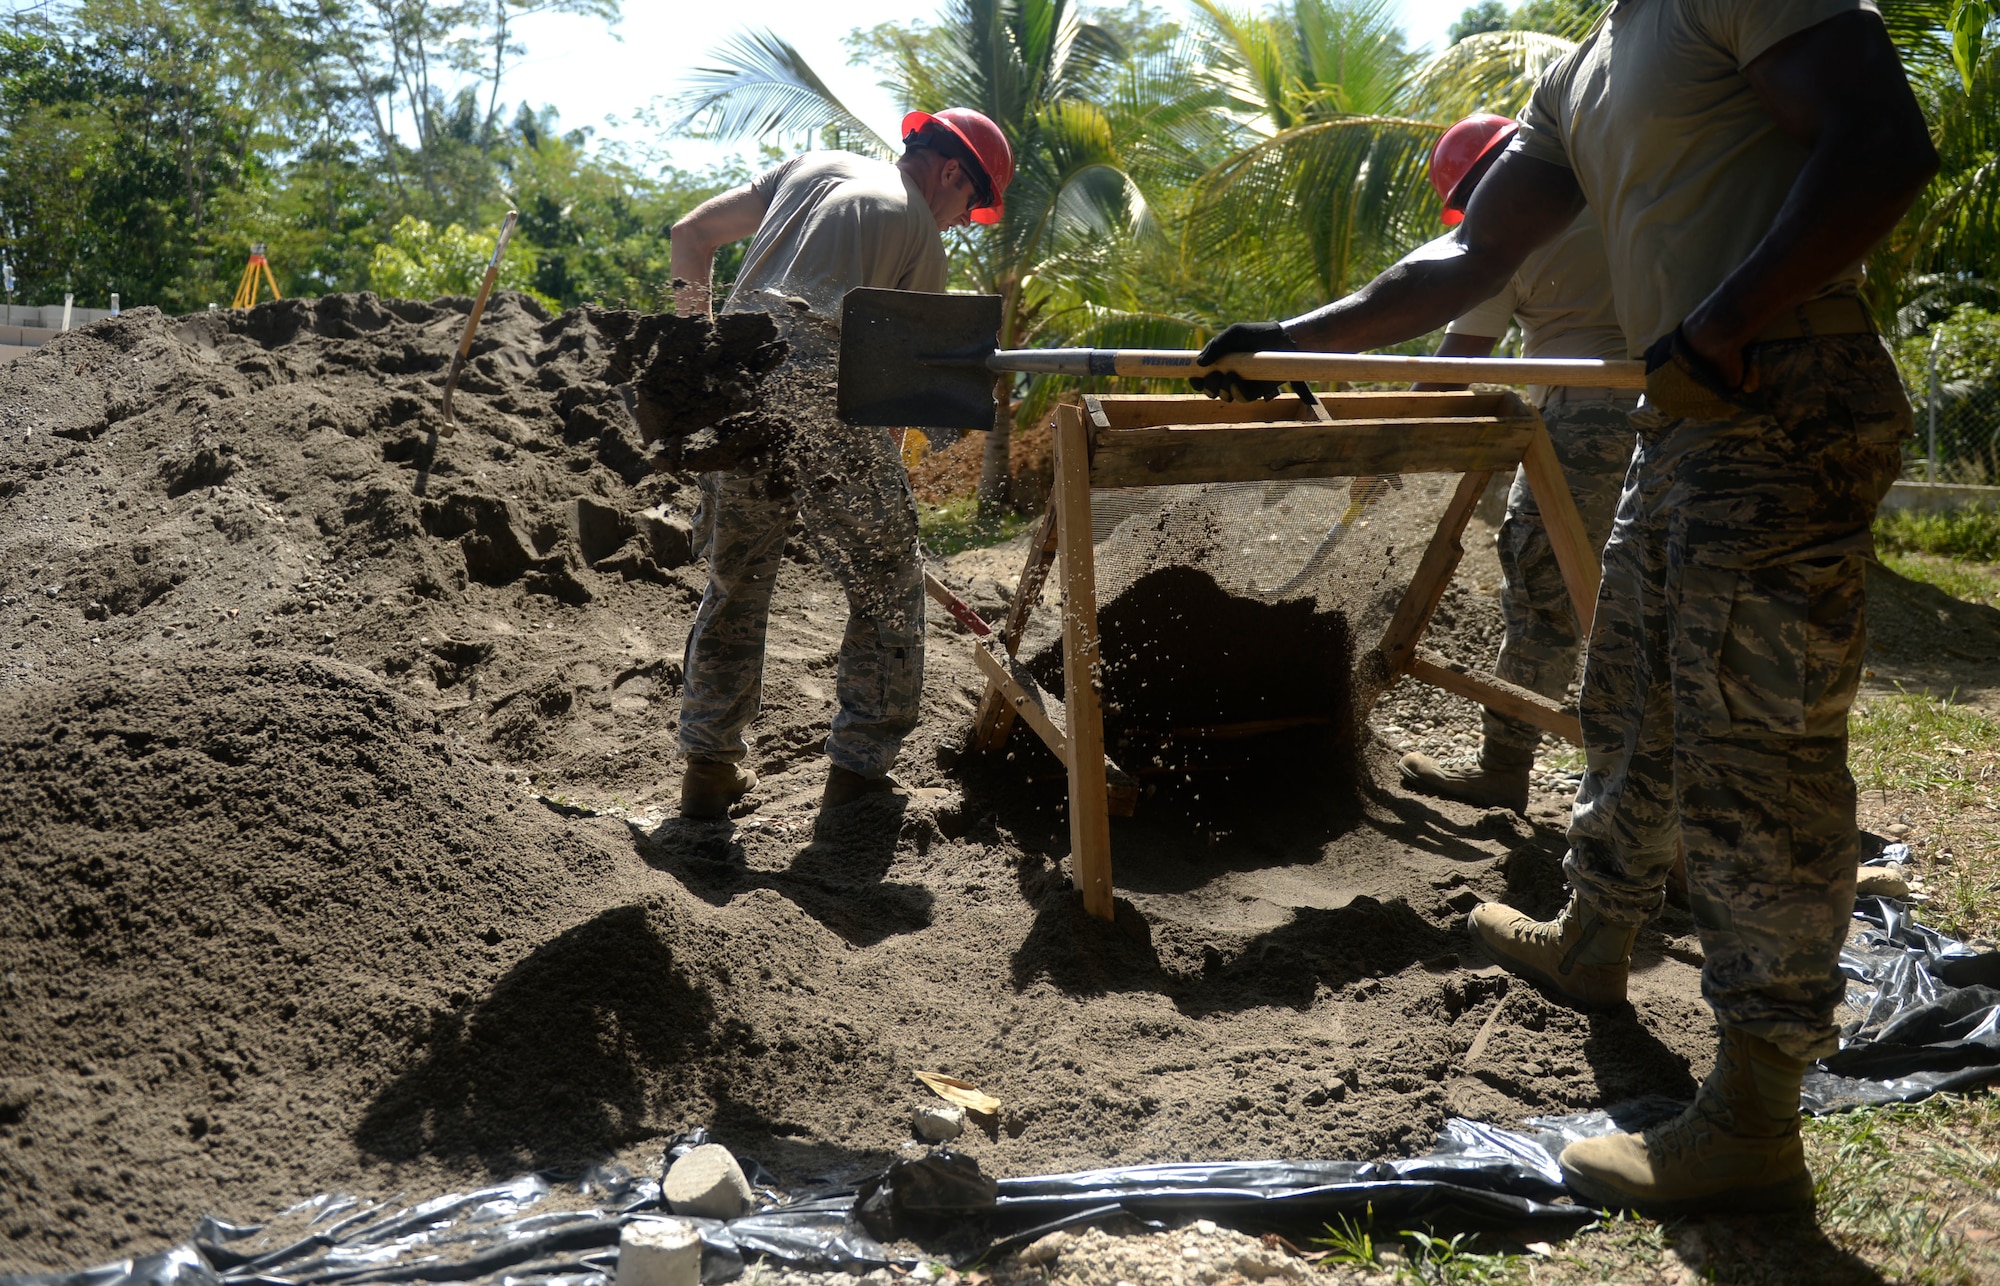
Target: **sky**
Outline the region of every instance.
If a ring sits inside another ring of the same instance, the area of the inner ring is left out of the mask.
[[[563,129],[591,126],[600,138],[638,139],[653,132],[632,119],[651,102],[680,90],[683,77],[711,51],[746,26],[770,28],[794,44],[850,109],[884,136],[893,137],[898,118],[893,104],[865,69],[847,66],[842,39],[849,31],[891,21],[933,18],[935,0],[760,0],[747,4],[716,3],[712,0],[627,0],[622,21],[609,33],[600,23],[563,15],[542,15],[525,20],[519,31],[531,53],[509,77],[508,97],[558,108]],[[1399,7],[1412,48],[1436,47],[1470,0],[1401,0]],[[669,156],[680,167],[697,170],[739,151],[686,140],[670,145]],[[1184,0],[1152,0],[1171,12],[1185,12]]]

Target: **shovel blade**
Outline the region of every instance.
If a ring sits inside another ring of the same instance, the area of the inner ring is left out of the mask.
[[[853,425],[988,430],[993,424],[995,376],[982,363],[997,347],[1003,300],[998,296],[926,293],[862,287],[848,291],[843,302],[837,406],[840,418]]]

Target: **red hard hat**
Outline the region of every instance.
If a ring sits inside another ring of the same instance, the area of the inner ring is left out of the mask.
[[[1429,163],[1429,179],[1443,202],[1442,223],[1453,227],[1463,221],[1465,205],[1471,195],[1470,188],[1462,193],[1457,190],[1467,175],[1487,156],[1506,144],[1519,129],[1518,122],[1508,117],[1481,112],[1459,121],[1446,130],[1433,149]]]
[[[905,141],[929,124],[937,124],[955,136],[971,150],[984,171],[992,192],[992,203],[968,211],[971,221],[983,224],[997,224],[1002,217],[1005,191],[1014,176],[1015,165],[1011,148],[1001,129],[982,113],[968,108],[951,107],[934,114],[919,111],[907,113],[901,130]]]

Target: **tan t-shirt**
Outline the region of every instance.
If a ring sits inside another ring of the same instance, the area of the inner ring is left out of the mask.
[[[1769,230],[1809,152],[1782,133],[1741,74],[1741,69],[1786,37],[1855,10],[1877,11],[1874,0],[1619,0],[1580,46],[1544,74],[1511,147],[1536,158],[1572,169],[1604,232],[1614,297],[1629,356],[1639,357],[1653,340],[1673,330],[1750,252]],[[1862,273],[1858,262],[1826,284],[1823,293],[1852,289]]]
[[[755,179],[751,185],[766,210],[723,311],[757,309],[759,292],[806,298],[813,311],[836,317],[847,290],[861,286],[936,292],[946,289],[947,265],[941,236],[928,204],[894,164],[839,151],[816,151],[793,156]]]
[[[1587,210],[1564,232],[1532,253],[1501,292],[1449,324],[1447,333],[1503,337],[1514,320],[1523,330],[1523,357],[1619,359],[1626,357],[1626,341],[1615,311],[1604,245],[1593,214]]]

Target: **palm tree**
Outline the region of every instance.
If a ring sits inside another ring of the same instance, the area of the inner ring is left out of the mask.
[[[999,225],[966,236],[953,265],[959,283],[1003,298],[1002,347],[1042,343],[1066,326],[1090,325],[1114,293],[1105,284],[1120,274],[1120,251],[1165,243],[1142,180],[1149,172],[1169,170],[1215,129],[1204,99],[1187,94],[1192,69],[1163,56],[1136,67],[1107,30],[1081,20],[1072,0],[947,0],[936,26],[893,30],[887,83],[905,107],[975,107],[999,124],[1015,150],[1016,172]],[[704,117],[709,134],[727,139],[790,133],[817,135],[831,144],[891,156],[890,144],[866,128],[787,42],[772,33],[745,33],[713,55],[721,65],[701,71],[689,95],[690,120]],[[996,386],[996,413],[982,465],[978,504],[984,516],[1009,502],[1009,453],[1016,379],[1003,375]]]
[[[1922,330],[1961,303],[1976,302],[1989,307],[2000,301],[2000,154],[2000,61],[1989,38],[1991,21],[1986,14],[1966,15],[1974,7],[1963,0],[1889,0],[1880,6],[1931,128],[1941,169],[1897,227],[1869,259],[1866,289],[1877,313],[1900,336]]]
[[[1427,183],[1426,164],[1435,139],[1454,121],[1477,110],[1519,113],[1544,68],[1575,46],[1539,31],[1494,31],[1469,36],[1427,61],[1405,51],[1392,0],[1292,0],[1282,9],[1256,13],[1229,9],[1219,0],[1196,0],[1215,78],[1228,95],[1246,137],[1239,147],[1200,180],[1183,238],[1189,260],[1231,264],[1269,312],[1299,311],[1345,294],[1436,230],[1436,200]]]

